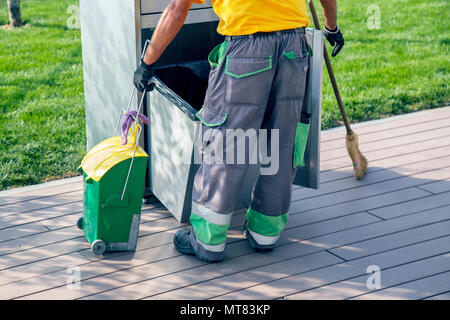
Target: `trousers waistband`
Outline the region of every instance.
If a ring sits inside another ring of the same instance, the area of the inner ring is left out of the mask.
[[[259,36],[272,35],[280,36],[281,34],[288,33],[297,33],[304,34],[305,32],[305,27],[301,27],[301,28],[290,29],[277,31],[269,32],[259,32],[252,34],[248,35],[232,36],[225,36],[225,40],[229,41],[232,40],[237,39],[248,38],[252,39]]]

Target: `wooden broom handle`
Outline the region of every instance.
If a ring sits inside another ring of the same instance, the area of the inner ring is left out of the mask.
[[[328,72],[337,101],[348,135],[352,134],[352,130],[349,123],[344,107],[339,90],[337,84],[331,64],[330,60],[325,44],[324,45],[324,49],[323,53]],[[308,0],[308,3],[314,23],[316,29],[321,31],[321,28],[313,2],[312,0]]]

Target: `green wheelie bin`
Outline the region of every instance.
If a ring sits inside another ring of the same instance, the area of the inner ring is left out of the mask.
[[[79,169],[83,174],[83,217],[78,220],[77,224],[78,228],[82,229],[95,254],[100,255],[107,251],[126,251],[135,250],[138,236],[142,201],[143,196],[148,155],[136,142],[136,136],[132,135],[127,144],[122,145],[122,138],[118,136],[107,139],[94,146],[83,159]]]

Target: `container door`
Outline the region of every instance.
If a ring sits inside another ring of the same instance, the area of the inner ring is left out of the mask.
[[[323,47],[324,43],[322,31],[312,29],[308,28],[306,32],[306,38],[313,52],[310,63],[308,75],[308,80],[307,87],[308,89],[306,102],[308,103],[311,111],[311,124],[305,152],[305,166],[298,168],[297,174],[294,181],[295,185],[303,186],[309,188],[318,189],[320,182],[320,144],[321,122],[322,94],[323,53]]]

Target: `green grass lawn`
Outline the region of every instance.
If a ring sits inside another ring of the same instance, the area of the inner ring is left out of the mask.
[[[65,24],[71,13],[66,12],[69,5],[77,4],[77,1],[24,0],[22,4],[22,17],[29,26],[12,30],[0,29],[0,163],[1,189],[38,183],[57,178],[77,175],[76,169],[85,153],[85,124],[80,30],[69,30]],[[0,1],[0,26],[8,22],[6,1]]]
[[[444,105],[449,103],[450,62],[449,58],[450,28],[449,24],[450,0],[398,0],[394,1],[376,0],[361,0],[359,1],[338,1],[338,23],[342,30],[346,42],[344,48],[338,56],[331,60],[349,119],[354,122],[380,118]],[[323,106],[322,121],[324,129],[342,124],[340,115],[326,69],[324,69]],[[380,9],[380,29],[369,30],[367,26],[368,17],[367,10],[370,5],[377,5]],[[320,1],[315,1],[317,9]]]
[[[57,178],[76,175],[76,169],[85,153],[85,130],[82,67],[80,31],[67,28],[67,20],[71,14],[66,11],[69,6],[77,4],[77,0],[23,0],[22,5],[22,17],[29,26],[13,30],[0,29],[0,163],[1,189],[33,184]],[[449,104],[449,24],[450,1],[444,0],[405,0],[401,1],[361,0],[356,2],[339,1],[339,24],[347,41],[343,51],[332,61],[349,118],[354,122],[384,117]],[[341,119],[327,75],[324,68],[323,129],[341,124]],[[367,26],[367,9],[371,5],[378,5],[380,9],[380,30],[369,30]],[[0,1],[0,26],[8,22],[6,1]],[[315,5],[319,10],[319,0]]]

